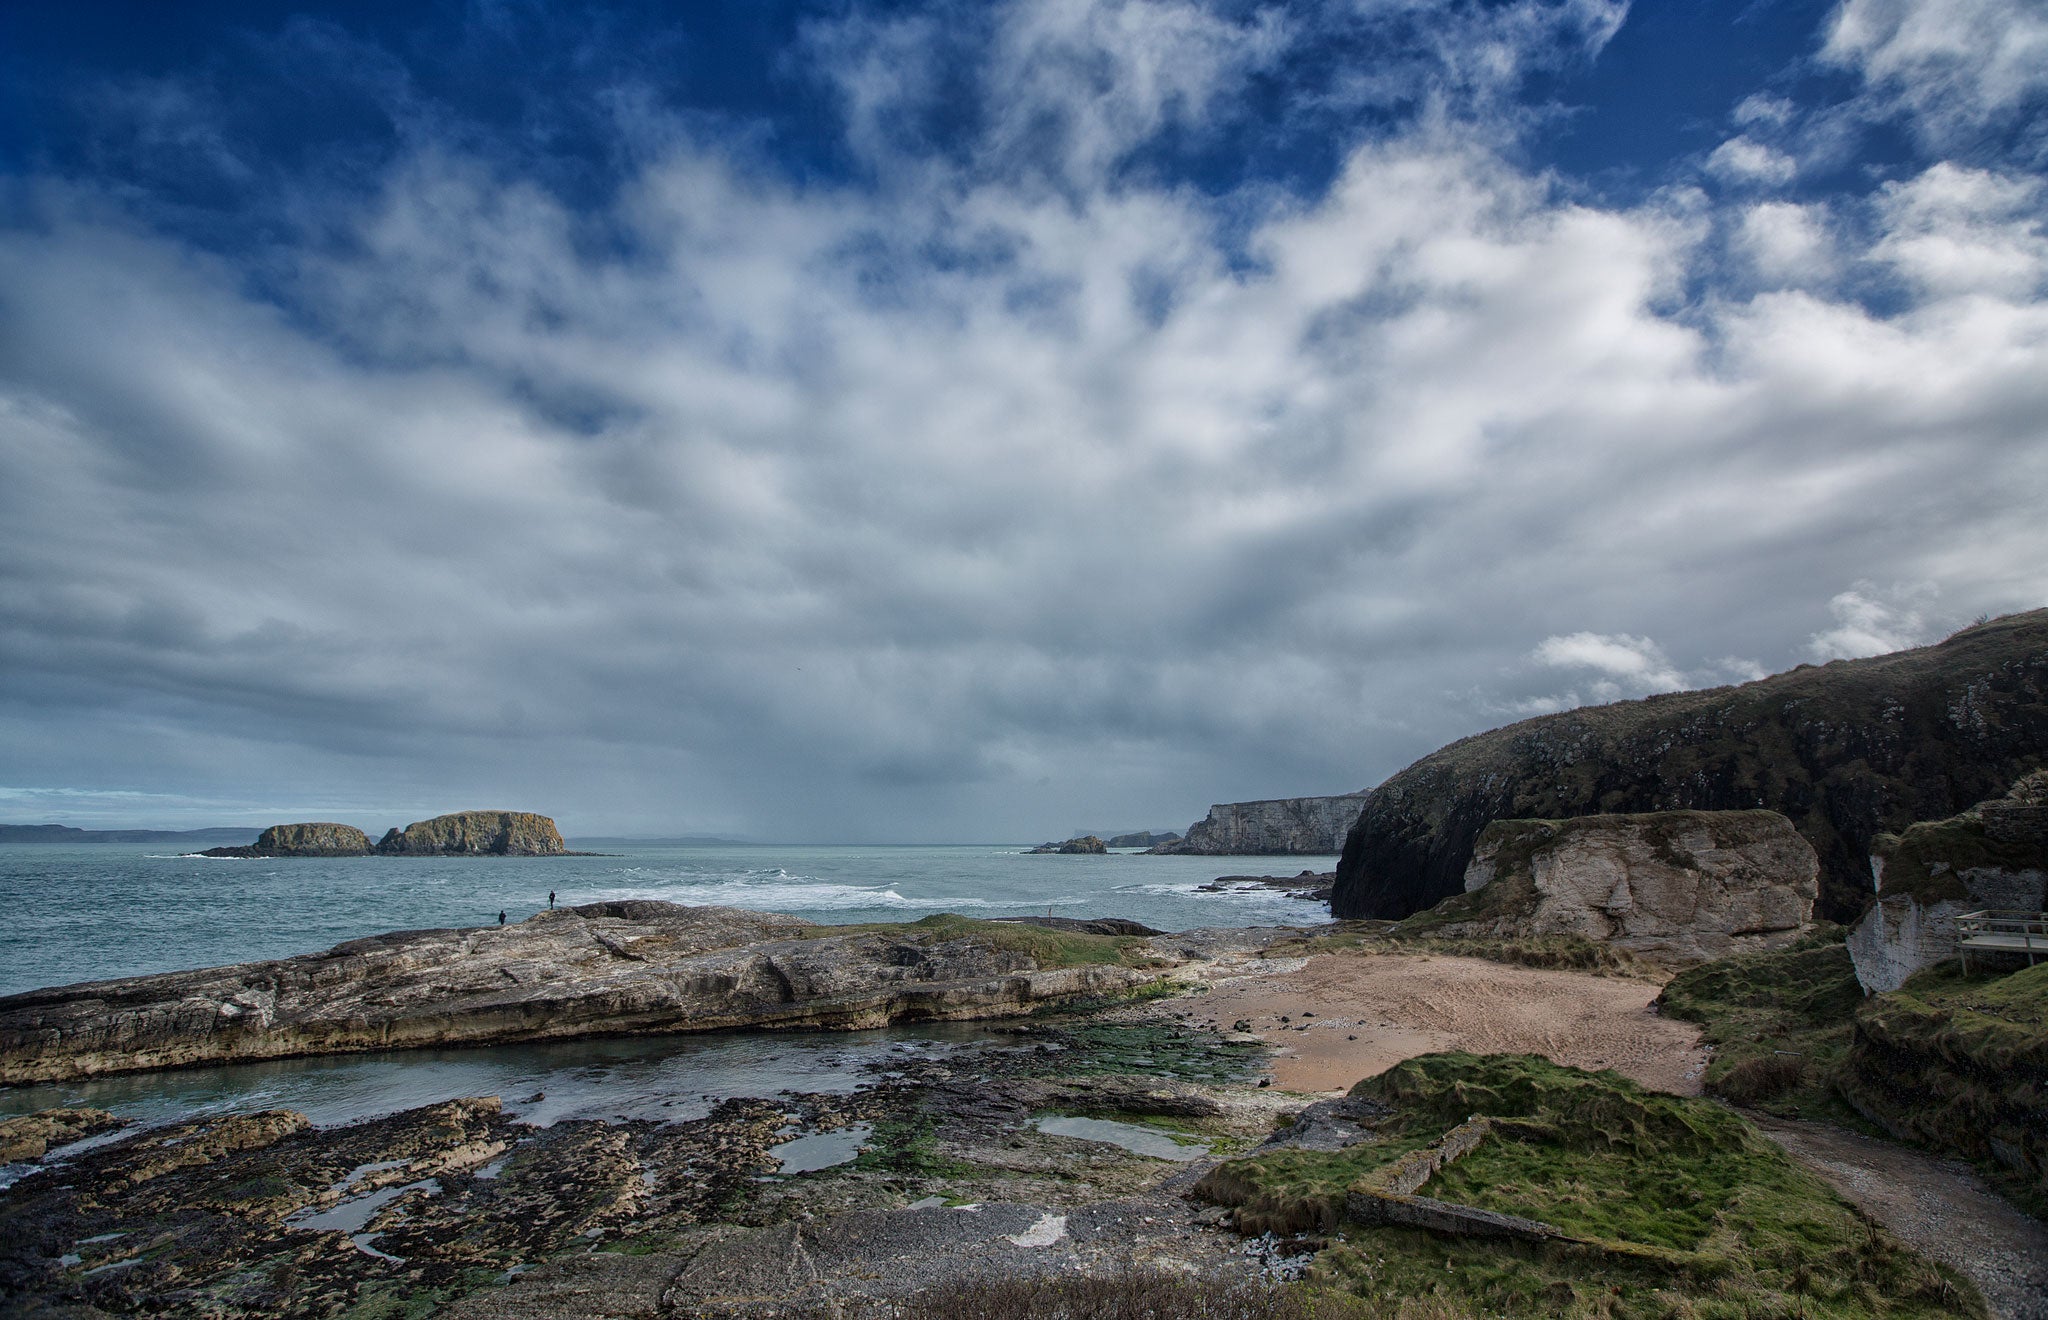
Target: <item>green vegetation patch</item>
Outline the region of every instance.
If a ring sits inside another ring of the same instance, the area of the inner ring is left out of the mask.
[[[1246,1081],[1261,1071],[1267,1056],[1264,1044],[1230,1042],[1207,1030],[1151,1021],[1131,1022],[1081,1020],[1059,1026],[1051,1041],[1062,1047],[1022,1062],[1018,1070],[1026,1074],[1068,1077],[1129,1074],[1168,1077],[1201,1084],[1223,1084]]]
[[[1839,930],[1822,933],[1789,950],[1741,955],[1711,962],[1678,975],[1665,988],[1658,1003],[1666,1015],[1700,1024],[1704,1040],[1715,1049],[1705,1079],[1708,1090],[1732,1101],[1784,1116],[1822,1117],[1860,1127],[1864,1125],[1835,1093],[1835,1081],[1849,1048],[1855,1016],[1865,1001]]]
[[[1963,974],[1958,964],[1946,963],[1919,974],[1897,992],[1872,999],[1858,1015],[1839,1083],[1849,1100],[1896,1135],[1962,1152],[1991,1172],[2022,1205],[2038,1216],[2048,1217],[2048,963],[2005,975]]]
[[[1693,1317],[1982,1315],[1982,1305],[1968,1285],[1901,1246],[1834,1196],[1738,1115],[1714,1103],[1648,1091],[1616,1074],[1564,1068],[1537,1057],[1449,1053],[1410,1059],[1351,1092],[1393,1107],[1376,1143],[1337,1153],[1279,1150],[1223,1162],[1197,1190],[1238,1207],[1241,1230],[1307,1232],[1325,1239],[1316,1277],[1389,1306],[1423,1301],[1505,1315]],[[1437,1173],[1421,1195],[1551,1223],[1581,1241],[1529,1243],[1443,1237],[1408,1230],[1370,1229],[1341,1221],[1344,1192],[1360,1177],[1476,1115],[1494,1117],[1494,1128],[1476,1150]]]
[[[988,948],[1027,955],[1043,969],[1087,965],[1157,966],[1162,964],[1146,950],[1144,936],[1113,936],[1055,930],[1017,922],[994,922],[941,912],[910,923],[863,923],[806,927],[789,933],[791,938],[814,939],[863,934],[879,934],[926,946],[966,939]]]
[[[1976,868],[2016,870],[2048,864],[2038,846],[1992,838],[1974,809],[1947,819],[1913,824],[1898,834],[1879,835],[1873,842],[1872,853],[1883,858],[1883,895],[1907,894],[1924,904],[1944,900],[1968,901],[1969,896],[1959,873]]]
[[[1340,952],[1458,956],[1544,969],[1586,971],[1597,975],[1658,976],[1658,971],[1625,950],[1580,936],[1561,934],[1524,937],[1449,937],[1432,933],[1450,922],[1486,919],[1469,915],[1475,909],[1468,903],[1494,887],[1490,885],[1472,895],[1460,895],[1403,922],[1357,921],[1340,923],[1340,929],[1317,935],[1279,940],[1265,951],[1268,956],[1304,956]]]

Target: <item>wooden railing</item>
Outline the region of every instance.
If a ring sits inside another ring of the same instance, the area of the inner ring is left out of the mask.
[[[1958,942],[1966,973],[1970,951],[2009,953],[2025,953],[2031,968],[2037,957],[2048,958],[2048,913],[2022,910],[1983,910],[1959,915],[1956,920]]]

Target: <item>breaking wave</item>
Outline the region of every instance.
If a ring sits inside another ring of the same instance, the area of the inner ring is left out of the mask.
[[[794,874],[780,868],[701,875],[664,874],[662,868],[629,867],[617,873],[627,883],[590,892],[589,900],[649,899],[695,905],[721,905],[759,911],[802,912],[883,909],[926,912],[1030,908],[1031,900],[993,901],[962,896],[922,898],[905,896],[892,884],[857,885]],[[1052,900],[1059,905],[1076,900]]]

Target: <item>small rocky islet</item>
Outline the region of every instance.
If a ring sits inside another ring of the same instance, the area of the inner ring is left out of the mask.
[[[442,815],[390,830],[373,846],[364,830],[342,824],[321,821],[266,827],[253,845],[217,847],[202,851],[199,855],[222,858],[259,858],[383,856],[569,856],[564,840],[552,818],[534,813],[511,811],[466,811]]]
[[[302,958],[37,991],[0,1000],[0,1076],[19,1082],[208,1061],[629,1032],[848,1027],[943,1018],[991,1020],[982,1039],[954,1051],[877,1056],[854,1092],[739,1098],[678,1122],[518,1122],[491,1096],[460,1099],[330,1129],[276,1109],[138,1130],[75,1106],[0,1122],[14,1183],[0,1197],[0,1301],[19,1315],[626,1317],[975,1315],[1022,1288],[1041,1299],[1197,1287],[1248,1315],[1749,1316],[2035,1315],[2048,1295],[2048,1248],[1974,1256],[1968,1232],[1904,1232],[1942,1264],[1894,1237],[1882,1198],[1850,1203],[1741,1116],[1858,1126],[1970,1160],[2017,1205],[2048,1212],[2048,966],[1954,961],[1963,910],[2048,901],[2048,777],[2040,766],[2048,688],[2048,611],[1992,622],[1920,652],[1807,669],[1731,689],[1547,717],[1452,745],[1365,795],[1219,806],[1191,852],[1243,824],[1280,852],[1354,811],[1332,902],[1361,918],[1272,929],[1160,933],[1126,922],[1053,920],[820,927],[793,917],[652,903],[585,904],[500,928],[375,936]],[[1711,1051],[1702,1098],[1649,1091],[1615,1072],[1431,1046],[1332,1097],[1283,1093],[1265,1066],[1290,1033],[1347,1029],[1305,1002],[1264,1023],[1203,1014],[1209,987],[1322,960],[1475,959],[1652,981],[1665,1016],[1695,1024]],[[487,854],[560,834],[465,812],[393,832],[375,848],[405,855]],[[265,833],[274,855],[358,855],[368,837],[319,822]],[[1855,903],[1840,869],[1855,848],[1876,860]],[[1325,876],[1219,879],[1217,884],[1305,887]],[[829,1159],[792,1161],[792,1142],[832,1146]]]

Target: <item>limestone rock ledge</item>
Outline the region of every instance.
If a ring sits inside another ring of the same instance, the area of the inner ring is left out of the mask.
[[[1685,966],[1789,943],[1809,926],[1818,889],[1819,865],[1816,852],[1782,814],[1760,811],[1685,811],[1493,822],[1480,836],[1465,876],[1466,892],[1415,921],[1441,935],[1497,938],[1566,935],[1600,941],[1666,966]]]
[[[1148,958],[1143,968],[1108,961],[1043,967],[1026,944],[929,924],[843,933],[791,916],[648,901],[618,901],[545,912],[512,926],[401,932],[350,941],[320,954],[201,970],[78,984],[0,998],[0,1083],[38,1082],[184,1065],[390,1049],[745,1028],[863,1029],[909,1020],[969,1019],[1019,1012],[1041,1002],[1122,992],[1162,978],[1166,958]]]

